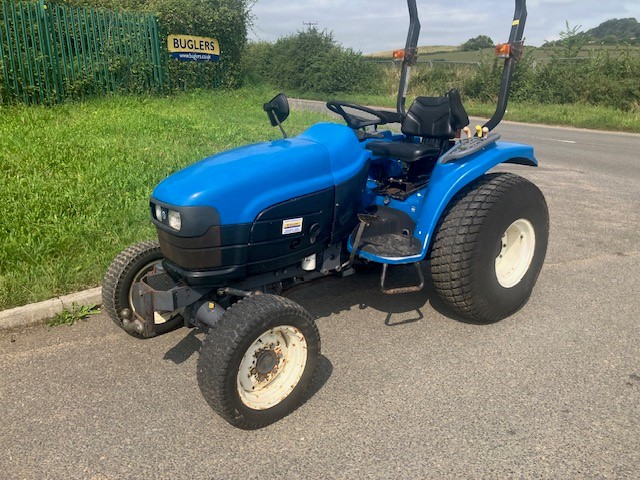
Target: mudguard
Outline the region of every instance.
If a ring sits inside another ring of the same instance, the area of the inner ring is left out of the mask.
[[[384,258],[375,256],[363,251],[359,252],[360,256],[375,262],[391,264],[403,264],[416,262],[424,259],[428,251],[430,242],[433,236],[440,217],[451,200],[460,190],[484,174],[492,168],[502,163],[513,163],[534,166],[538,165],[532,146],[503,142],[497,142],[482,151],[448,163],[437,163],[427,186],[404,201],[391,199],[387,206],[403,211],[410,215],[416,223],[414,237],[422,243],[421,253],[415,256],[399,258]],[[382,206],[386,198],[376,197],[375,203]]]

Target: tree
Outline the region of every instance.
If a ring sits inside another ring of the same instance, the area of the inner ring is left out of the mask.
[[[480,35],[470,39],[466,42],[461,45],[460,49],[463,51],[473,51],[482,49],[487,48],[491,48],[495,46],[494,41],[488,36],[484,35]]]
[[[575,58],[586,43],[588,38],[585,34],[580,31],[583,26],[578,25],[571,27],[568,21],[565,22],[566,27],[565,31],[559,32],[560,39],[558,42],[563,48],[565,58]]]

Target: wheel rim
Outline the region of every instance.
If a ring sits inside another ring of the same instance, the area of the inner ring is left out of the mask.
[[[158,262],[158,260],[151,262],[140,269],[132,281],[129,290],[128,298],[129,304],[130,309],[134,312],[136,311],[133,301],[133,285],[141,280],[144,275],[151,271]],[[164,313],[154,312],[154,323],[157,325],[163,324],[165,323],[174,317],[176,312],[166,312]]]
[[[248,407],[255,410],[262,410],[270,408],[281,402],[292,392],[299,382],[304,372],[307,360],[307,342],[301,331],[292,326],[277,326],[263,333],[251,345],[245,353],[241,361],[237,376],[237,387],[240,399]]]
[[[531,222],[523,218],[515,221],[507,228],[502,237],[500,244],[501,248],[499,253],[495,260],[495,267],[497,279],[501,286],[505,288],[509,288],[513,287],[519,283],[528,271],[534,256],[535,246],[535,231]]]

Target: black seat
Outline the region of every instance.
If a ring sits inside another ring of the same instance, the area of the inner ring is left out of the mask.
[[[408,163],[412,163],[428,156],[435,156],[440,154],[440,148],[432,145],[406,142],[388,142],[378,141],[367,144],[366,148],[372,151],[375,155],[390,158],[396,158]]]
[[[462,104],[458,90],[453,89],[442,97],[417,97],[402,120],[401,129],[407,140],[403,142],[395,142],[381,141],[368,143],[366,147],[378,156],[397,158],[408,163],[412,163],[421,159],[441,155],[444,148],[450,139],[454,138],[458,130],[469,124],[469,118]],[[413,142],[414,137],[422,137],[422,143]]]

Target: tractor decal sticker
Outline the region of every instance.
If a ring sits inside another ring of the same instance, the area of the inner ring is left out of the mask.
[[[282,235],[287,235],[302,232],[303,218],[296,218],[292,219],[287,219],[283,221],[282,230]]]

